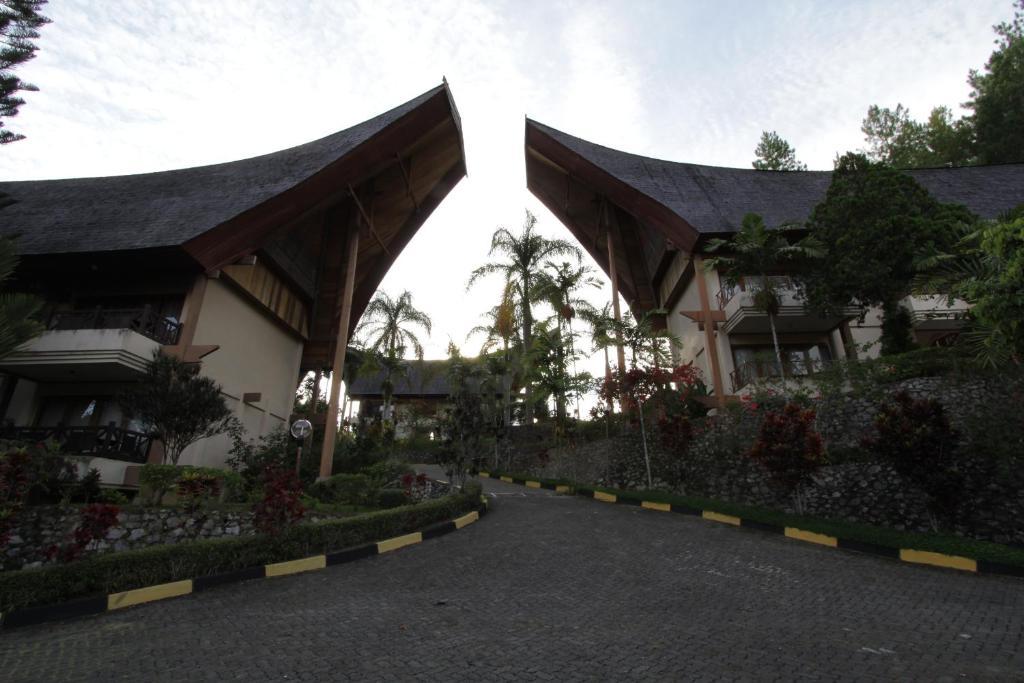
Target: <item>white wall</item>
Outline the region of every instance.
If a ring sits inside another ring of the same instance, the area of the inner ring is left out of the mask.
[[[249,440],[285,425],[292,409],[303,347],[302,340],[272,320],[270,313],[218,279],[210,279],[207,284],[192,345],[216,344],[221,348],[202,359],[202,374],[212,378],[220,384],[228,404],[245,427]],[[185,450],[179,464],[222,466],[232,445],[226,434],[197,443]],[[251,405],[241,402],[244,393],[261,393],[260,401]]]

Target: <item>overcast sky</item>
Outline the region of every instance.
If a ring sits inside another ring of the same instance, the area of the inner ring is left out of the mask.
[[[256,0],[54,0],[45,10],[54,22],[43,29],[38,57],[17,72],[40,87],[9,126],[29,138],[0,148],[0,179],[11,180],[134,173],[228,161],[274,151],[321,137],[383,112],[448,79],[463,120],[469,175],[448,197],[406,249],[381,286],[392,295],[407,287],[436,324],[427,356],[443,357],[449,337],[473,352],[479,343],[465,345],[465,334],[497,299],[498,281],[465,294],[469,270],[483,262],[495,226],[520,226],[524,207],[536,212],[547,235],[572,237],[526,190],[523,151],[524,115],[592,141],[631,152],[678,161],[748,167],[762,129],[776,129],[812,169],[830,169],[835,154],[863,146],[859,125],[869,104],[908,106],[921,119],[936,105],[957,106],[968,98],[967,71],[982,66],[993,48],[992,25],[1013,15],[1010,0],[746,1],[544,1],[472,2],[371,0],[308,2]]]

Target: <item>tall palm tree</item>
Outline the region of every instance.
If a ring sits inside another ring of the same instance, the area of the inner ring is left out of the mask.
[[[767,314],[781,379],[785,382],[785,371],[775,323],[781,304],[780,286],[770,275],[802,259],[820,257],[823,253],[815,240],[807,237],[795,243],[791,242],[781,230],[768,230],[760,214],[748,213],[743,218],[741,230],[729,239],[711,239],[706,247],[708,252],[724,251],[728,253],[707,259],[704,266],[707,271],[718,270],[729,286],[735,287],[746,279],[753,279],[755,288],[753,299],[754,305]]]
[[[22,344],[41,334],[44,329],[43,325],[34,318],[42,306],[42,301],[36,297],[20,293],[2,292],[0,296],[0,358],[9,355]],[[18,263],[14,241],[7,238],[0,238],[0,286],[12,277]]]
[[[366,338],[365,346],[377,357],[377,362],[385,373],[382,387],[384,395],[384,414],[387,419],[390,415],[394,376],[404,370],[403,360],[407,350],[411,349],[418,360],[423,360],[423,349],[421,341],[412,328],[422,328],[430,335],[432,326],[430,318],[424,313],[413,306],[411,293],[406,289],[394,300],[386,292],[379,291],[367,307],[355,333]]]
[[[471,329],[467,337],[479,334],[486,335],[481,350],[481,355],[487,354],[500,341],[502,345],[502,381],[504,392],[504,402],[503,417],[506,430],[511,426],[511,389],[515,373],[513,368],[512,349],[516,346],[522,347],[518,335],[519,322],[511,285],[506,283],[500,303],[485,314],[486,324],[477,326]]]
[[[493,274],[503,275],[507,286],[512,288],[518,306],[524,349],[530,349],[533,341],[533,329],[534,319],[532,309],[536,280],[545,260],[558,256],[573,256],[578,262],[582,260],[582,252],[577,246],[565,240],[547,238],[536,231],[536,217],[527,209],[522,231],[517,235],[506,228],[498,228],[493,234],[488,256],[500,255],[505,259],[488,262],[473,271],[467,285],[467,290],[483,277]],[[527,406],[532,406],[529,380],[525,382]]]
[[[555,333],[560,342],[555,350],[561,359],[567,357],[572,359],[575,374],[575,353],[574,342],[575,336],[572,326],[573,319],[578,315],[596,313],[596,308],[577,294],[586,287],[601,288],[601,283],[593,274],[593,269],[584,265],[574,265],[568,262],[557,263],[546,261],[544,270],[538,274],[534,295],[536,299],[546,301],[554,311],[553,318],[556,324]],[[560,418],[565,416],[565,395],[556,395],[556,409]]]

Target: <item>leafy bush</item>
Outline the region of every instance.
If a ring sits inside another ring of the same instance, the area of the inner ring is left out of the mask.
[[[150,494],[149,505],[159,505],[166,493],[174,487],[181,473],[180,469],[176,465],[147,463],[140,469],[140,484],[148,490]]]
[[[405,490],[401,488],[386,488],[377,491],[376,502],[377,506],[383,509],[389,509],[408,505],[409,503]]]
[[[932,399],[915,399],[905,392],[900,392],[882,406],[874,421],[876,435],[865,439],[864,446],[895,469],[899,473],[920,487],[929,497],[929,507],[933,515],[951,513],[955,507],[963,484],[961,475],[955,470],[956,449],[959,442],[959,434],[951,427],[941,403]]]
[[[820,435],[814,430],[815,411],[790,402],[780,411],[769,411],[765,413],[757,438],[747,455],[766,468],[773,481],[794,498],[798,511],[803,509],[800,489],[817,469],[824,464],[824,445]]]
[[[367,476],[378,488],[396,482],[403,476],[415,472],[407,463],[393,460],[385,460],[373,464],[362,469],[361,473]]]
[[[352,547],[405,534],[435,523],[455,518],[479,506],[479,500],[463,496],[454,496],[417,505],[313,524],[300,524],[272,537],[260,535],[226,539],[192,541],[118,553],[90,556],[76,563],[0,573],[0,610],[55,604],[86,596],[117,592],[168,582],[229,572],[265,564],[302,558]]]
[[[263,498],[253,507],[254,526],[262,533],[270,535],[277,535],[300,520],[304,515],[304,508],[301,501],[302,487],[293,470],[267,467],[264,472],[263,480],[264,492]]]
[[[376,492],[379,487],[372,478],[364,474],[337,474],[325,480],[316,483],[309,488],[309,495],[324,503],[356,505],[362,506],[371,505],[375,497]]]

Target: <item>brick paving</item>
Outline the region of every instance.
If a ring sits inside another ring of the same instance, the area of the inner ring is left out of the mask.
[[[7,681],[156,681],[641,680],[1024,680],[1024,581],[962,574],[833,550],[687,517],[601,503],[485,480],[494,513],[461,531],[390,554],[303,575],[256,581],[95,617],[19,629],[0,634],[0,679]]]

